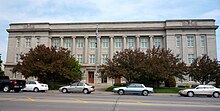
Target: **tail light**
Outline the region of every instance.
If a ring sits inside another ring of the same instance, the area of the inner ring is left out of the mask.
[[[16,85],[17,83],[17,81],[14,81],[13,84]]]
[[[44,87],[44,85],[40,85],[43,87]]]

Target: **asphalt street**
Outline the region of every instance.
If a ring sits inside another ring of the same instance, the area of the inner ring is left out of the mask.
[[[50,92],[44,93],[25,92],[19,93],[4,93],[0,92],[0,111],[220,111],[220,98],[200,97],[180,97],[179,95],[161,94],[150,94],[149,96],[133,95],[124,95],[120,96],[116,94],[110,93],[96,93],[89,94],[75,93],[63,94],[59,92],[55,92],[51,93]]]

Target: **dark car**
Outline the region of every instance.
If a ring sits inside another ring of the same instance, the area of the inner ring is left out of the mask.
[[[10,80],[8,76],[0,76],[0,90],[3,90],[3,92],[9,92],[10,90],[14,90],[14,92],[20,92],[21,90],[21,89],[25,88],[26,81],[24,80],[15,80],[17,79]]]

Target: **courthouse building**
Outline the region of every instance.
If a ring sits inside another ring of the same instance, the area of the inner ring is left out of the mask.
[[[184,62],[188,64],[192,63],[193,59],[204,54],[206,54],[212,58],[217,58],[216,41],[216,30],[218,27],[215,23],[215,19],[193,19],[191,20],[176,20],[154,21],[121,22],[108,22],[74,23],[11,23],[9,29],[7,29],[8,33],[8,43],[7,58],[5,66],[5,74],[13,78],[22,78],[21,74],[14,74],[10,71],[17,63],[19,61],[21,53],[27,53],[30,49],[42,44],[49,47],[53,46],[60,47],[68,48],[82,66],[81,70],[83,73],[83,79],[85,82],[97,84],[102,83],[106,83],[111,84],[114,80],[107,78],[99,78],[98,73],[95,73],[96,69],[96,57],[98,65],[106,63],[106,58],[113,58],[114,53],[117,51],[121,51],[128,48],[134,49],[136,48],[140,48],[140,50],[145,51],[153,46],[160,47],[172,50],[174,54],[181,58]],[[96,40],[96,35],[97,25],[98,23],[98,36]],[[191,80],[190,78],[186,78],[189,83]],[[97,41],[97,53],[96,50],[96,42]],[[115,81],[121,81],[119,78],[118,80]]]

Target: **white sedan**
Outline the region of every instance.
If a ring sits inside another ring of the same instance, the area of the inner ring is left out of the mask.
[[[201,85],[197,86],[197,87],[193,89],[190,89],[180,90],[179,93],[182,97],[183,96],[193,97],[195,95],[206,95],[211,97],[212,96],[216,98],[218,98],[220,95],[220,89],[215,87],[211,85]]]
[[[141,95],[146,96],[150,93],[153,93],[154,92],[153,88],[149,87],[147,87],[143,84],[135,83],[133,83],[131,84],[126,87],[122,87],[114,88],[113,91],[114,93],[118,93],[119,95],[128,94],[143,94]]]
[[[26,83],[26,87],[22,90],[25,91],[34,91],[35,92],[44,91],[44,92],[48,90],[49,89],[47,84],[40,83],[37,81],[27,81]]]

